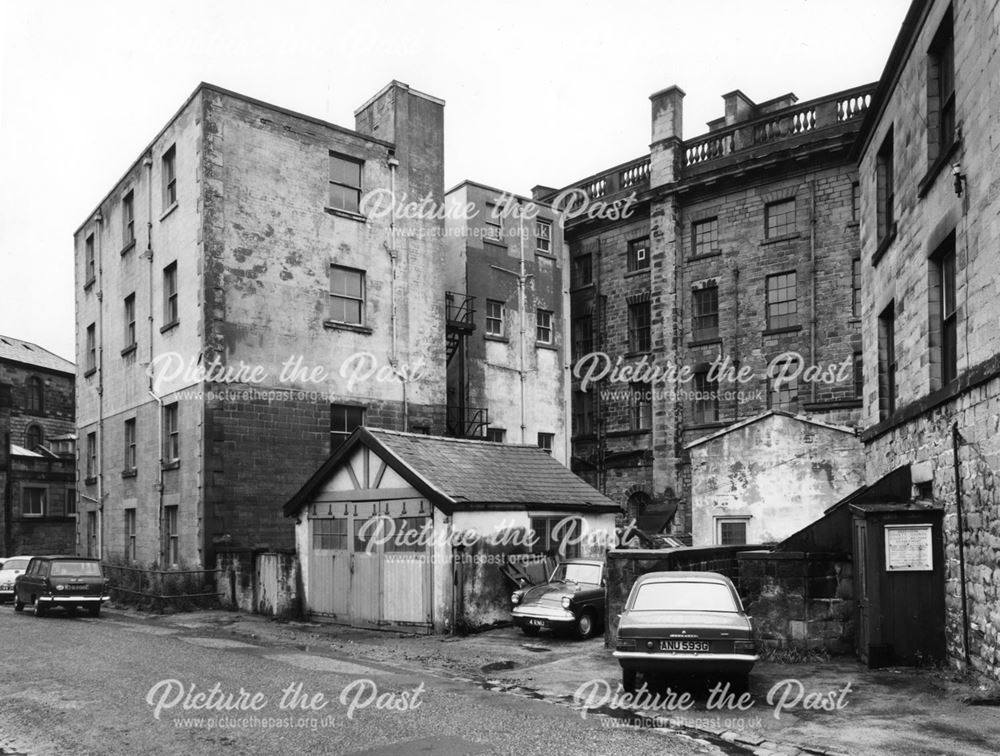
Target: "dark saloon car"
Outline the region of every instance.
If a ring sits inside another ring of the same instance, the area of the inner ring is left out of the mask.
[[[633,585],[619,623],[614,655],[622,667],[622,686],[629,692],[635,690],[637,672],[645,677],[684,674],[724,675],[733,679],[739,688],[746,689],[750,670],[758,659],[754,633],[750,618],[745,614],[737,590],[726,576],[712,572],[656,572],[640,576]]]
[[[600,560],[574,559],[560,562],[547,582],[513,592],[512,599],[514,606],[512,613],[513,623],[527,635],[535,635],[542,629],[573,631],[581,640],[590,637],[603,625],[605,612],[604,563]]]
[[[27,605],[33,605],[35,616],[44,616],[51,608],[58,607],[73,610],[78,607],[87,609],[91,616],[99,616],[102,602],[108,599],[106,582],[99,559],[71,556],[37,556],[32,558],[25,572],[15,578],[14,591],[14,610],[20,612]]]

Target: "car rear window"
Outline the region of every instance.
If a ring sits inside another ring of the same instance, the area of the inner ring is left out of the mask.
[[[2,567],[0,569],[7,570],[25,570],[30,560],[28,559],[22,559],[12,558],[3,563]]]
[[[678,582],[648,582],[640,585],[631,607],[631,611],[698,611],[737,612],[738,608],[728,587],[722,584],[705,582]]]
[[[68,576],[72,575],[89,576],[101,576],[100,563],[87,561],[57,561],[52,563],[50,576]]]

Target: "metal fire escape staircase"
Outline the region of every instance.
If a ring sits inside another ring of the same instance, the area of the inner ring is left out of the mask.
[[[455,366],[457,377],[457,404],[450,404],[447,408],[447,429],[449,435],[461,438],[482,438],[488,423],[488,410],[484,408],[474,408],[466,406],[465,400],[467,389],[465,341],[475,331],[474,314],[475,298],[459,292],[446,292],[446,355],[448,367],[452,369],[452,360],[458,360],[459,364]]]

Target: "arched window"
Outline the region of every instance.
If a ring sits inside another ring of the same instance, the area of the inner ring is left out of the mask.
[[[41,413],[44,409],[44,388],[42,380],[34,375],[27,381],[28,397],[27,411]]]
[[[44,435],[40,426],[36,424],[32,424],[27,429],[25,435],[25,447],[29,450],[33,450],[44,442]]]
[[[644,513],[651,502],[651,497],[646,493],[641,491],[637,491],[630,495],[627,501],[626,510],[627,516],[629,520],[635,519]]]

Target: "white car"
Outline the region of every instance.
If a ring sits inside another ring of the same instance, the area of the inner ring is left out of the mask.
[[[19,556],[7,558],[0,566],[0,602],[11,600],[14,595],[14,583],[15,577],[21,574],[23,574],[33,556]]]

